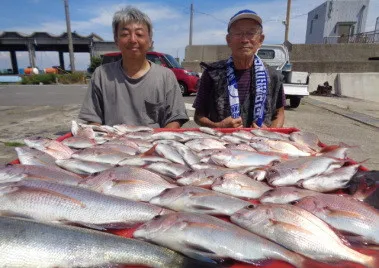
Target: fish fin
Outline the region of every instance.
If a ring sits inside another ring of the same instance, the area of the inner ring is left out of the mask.
[[[194,244],[189,242],[185,242],[185,247],[191,250],[191,252],[197,254],[194,252],[197,252],[201,253],[208,254],[216,256],[216,253],[213,251],[202,246],[198,244]],[[204,257],[203,255],[202,257]]]
[[[190,252],[185,252],[185,255],[189,256],[191,258],[202,262],[215,264],[216,266],[217,262],[216,262],[210,258],[205,256],[200,253],[199,253],[192,251]]]
[[[146,156],[150,156],[154,155],[156,151],[156,146],[159,144],[156,144],[154,145],[148,150],[140,155],[140,157]]]
[[[300,227],[301,226],[296,225],[281,221],[278,221],[270,218],[269,220],[272,224],[273,225],[278,225],[282,227],[286,230],[297,230],[295,231],[300,232],[308,234],[313,234],[313,233],[305,229]]]
[[[198,210],[199,210],[206,212],[210,212],[215,210],[213,208],[202,205],[192,205],[191,208]]]

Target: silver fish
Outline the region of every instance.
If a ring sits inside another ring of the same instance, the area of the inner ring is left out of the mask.
[[[69,185],[78,185],[83,179],[78,175],[74,173],[67,171],[55,166],[48,166],[26,165],[10,165],[8,166],[0,167],[0,183],[13,182],[17,181],[30,179],[37,180],[43,180],[53,182],[61,183]]]
[[[79,185],[81,186],[108,195],[117,196],[136,201],[149,201],[152,197],[156,196],[166,189],[176,187],[176,185],[171,184],[160,176],[148,170],[142,168],[125,166],[114,168],[104,171],[97,175],[88,177]]]
[[[106,233],[87,229],[69,226],[59,226],[30,221],[4,217],[0,217],[0,237],[2,248],[0,252],[0,267],[41,267],[45,268],[62,267],[105,267],[116,264],[133,265],[140,265],[159,268],[169,268],[198,267],[196,263],[171,250],[134,239],[129,239]]]
[[[326,194],[321,195],[306,197],[301,200],[295,205],[312,213],[338,230],[354,234],[359,236],[363,242],[370,243],[379,244],[379,212],[374,208],[366,204],[351,197]]]
[[[158,132],[151,135],[151,138],[154,140],[174,140],[182,142],[188,141],[190,139],[184,133],[165,131],[161,131],[163,132]]]
[[[185,143],[185,145],[191,149],[196,152],[200,152],[204,150],[213,149],[224,149],[227,147],[223,146],[226,144],[223,142],[221,142],[215,139],[211,139],[205,138],[207,139],[194,139]]]
[[[201,132],[209,134],[215,136],[220,137],[224,135],[225,134],[215,129],[207,127],[199,127],[199,129]]]
[[[236,168],[248,166],[254,166],[258,167],[266,165],[270,165],[272,162],[280,160],[280,157],[275,155],[269,155],[263,154],[256,152],[243,151],[237,150],[225,150],[225,151],[215,154],[211,156],[211,160],[218,165],[223,166],[230,168]]]
[[[188,256],[202,259],[207,258],[216,259],[221,259],[230,258],[249,263],[253,263],[261,260],[272,259],[282,260],[290,263],[298,267],[306,267],[304,258],[297,254],[289,251],[281,246],[260,237],[235,225],[209,215],[184,212],[179,212],[168,215],[157,217],[138,228],[133,234],[135,238],[143,239],[180,252]]]
[[[155,151],[161,156],[175,163],[185,165],[185,163],[181,155],[177,150],[177,149],[169,145],[165,144],[157,144],[155,148]]]
[[[43,222],[70,223],[74,223],[90,227],[99,228],[123,228],[133,226],[139,223],[145,222],[160,214],[170,213],[171,211],[149,204],[106,195],[89,190],[77,187],[42,181],[27,180],[0,185],[0,214],[13,215],[30,218]]]
[[[185,147],[181,147],[177,148],[178,153],[181,155],[185,162],[187,164],[191,167],[193,167],[195,165],[200,164],[200,157],[199,157],[190,149],[188,147],[184,146]]]
[[[160,194],[150,200],[150,203],[156,205],[178,211],[192,212],[196,212],[213,215],[230,215],[242,208],[250,204],[250,203],[237,198],[213,191],[198,187],[190,186],[184,186],[165,190]]]
[[[177,179],[178,178],[185,172],[190,170],[190,168],[184,165],[179,164],[175,163],[164,163],[160,162],[162,163],[153,163],[146,166],[145,168],[162,175],[167,176],[173,179]]]
[[[315,157],[309,156],[311,157],[305,157],[280,163],[274,166],[267,169],[267,180],[271,185],[276,186],[286,186],[295,185],[298,181],[302,179],[306,179],[323,173],[332,168],[336,168],[340,167],[344,164],[344,160],[340,160],[321,156]]]
[[[200,169],[193,171],[189,171],[184,173],[180,175],[180,178],[178,178],[177,182],[179,185],[183,185],[204,186],[211,186],[214,181],[217,178],[228,172],[228,170],[216,168],[208,168],[204,169]]]
[[[266,184],[252,179],[246,175],[238,173],[228,173],[223,175],[215,180],[211,187],[215,191],[230,195],[237,197],[247,198],[254,199],[258,198],[267,191],[273,189]]]
[[[275,204],[265,204],[263,205],[252,206],[242,209],[231,216],[231,221],[244,228],[256,234],[271,240],[287,248],[310,258],[320,261],[334,263],[338,261],[345,260],[362,264],[366,266],[373,266],[375,261],[373,257],[362,254],[348,247],[344,243],[327,224],[307,211],[291,205]]]
[[[347,186],[351,179],[357,171],[360,165],[356,164],[357,165],[352,165],[335,169],[329,172],[325,173],[303,180],[298,181],[297,185],[303,188],[319,192],[328,192],[340,189],[347,187]]]
[[[67,159],[71,157],[71,156],[74,152],[67,146],[57,141],[43,138],[27,138],[25,139],[24,140],[25,144],[31,148],[33,148],[44,152],[50,155],[56,159]]]
[[[94,173],[103,171],[109,169],[113,167],[111,164],[101,163],[88,161],[84,161],[77,159],[66,159],[64,160],[56,160],[55,163],[62,168],[80,175],[89,175]]]
[[[289,139],[297,143],[308,147],[317,152],[318,151],[321,149],[319,146],[320,141],[317,135],[313,133],[309,132],[301,131],[297,131],[289,134],[290,135]]]
[[[270,152],[284,154],[291,156],[301,157],[302,156],[309,156],[312,154],[311,153],[304,150],[299,149],[298,146],[296,146],[288,141],[278,140],[274,140],[266,139],[268,140],[263,140],[259,143],[260,147],[253,143],[251,146],[261,152]]]
[[[250,141],[255,135],[248,131],[244,130],[239,130],[237,131],[233,131],[231,135],[242,139],[248,141]]]
[[[85,161],[89,161],[109,164],[116,165],[121,161],[123,160],[132,157],[128,154],[119,152],[120,151],[111,150],[104,148],[98,149],[100,148],[88,148],[81,151],[72,154],[72,158],[81,160]]]
[[[230,144],[235,144],[235,145],[247,143],[249,141],[246,141],[246,140],[239,137],[238,137],[231,135],[225,135],[221,137],[221,141],[222,140]]]
[[[171,161],[165,158],[157,156],[140,156],[138,157],[128,158],[123,160],[118,163],[119,166],[129,165],[130,166],[145,166],[152,163],[162,162],[167,163],[172,163]]]
[[[255,129],[251,130],[251,133],[257,136],[262,137],[268,138],[274,140],[289,140],[289,137],[291,137],[287,134],[276,132],[271,131],[262,129]]]
[[[267,170],[261,169],[256,169],[252,171],[250,171],[246,174],[251,178],[258,181],[263,181],[265,178],[267,172],[265,171]]]
[[[16,147],[15,149],[19,160],[21,164],[28,165],[54,166],[55,162],[55,158],[48,154],[42,151],[25,146],[23,147]]]
[[[292,202],[298,200],[302,199],[304,197],[318,195],[322,194],[321,193],[309,190],[307,190],[295,187],[278,187],[270,190],[264,193],[260,198],[260,202],[263,203],[274,203],[283,204]]]
[[[122,135],[123,134],[135,132],[153,132],[154,130],[155,129],[145,126],[134,126],[122,124],[117,124],[119,125],[114,125],[113,127],[118,133]]]
[[[74,137],[70,137],[62,141],[62,145],[63,144],[71,148],[80,149],[89,148],[102,143],[103,143],[107,141],[105,139],[101,141],[99,140],[91,139],[84,137],[76,136],[72,136]]]

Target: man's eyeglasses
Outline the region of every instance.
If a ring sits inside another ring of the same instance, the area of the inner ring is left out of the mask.
[[[248,31],[250,32],[231,32],[230,35],[234,38],[243,39],[241,38],[246,37],[247,39],[251,39],[256,36],[261,34],[261,31],[250,31],[252,32]]]

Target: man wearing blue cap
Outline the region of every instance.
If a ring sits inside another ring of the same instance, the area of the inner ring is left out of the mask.
[[[284,123],[284,109],[285,101],[282,83],[280,80],[280,76],[275,69],[270,67],[266,68],[262,61],[256,54],[263,42],[265,37],[263,33],[262,20],[254,11],[248,10],[241,10],[230,19],[228,26],[228,33],[226,36],[227,43],[231,50],[232,54],[229,59],[209,64],[202,62],[201,65],[204,70],[200,83],[196,99],[193,106],[195,109],[195,121],[198,125],[203,126],[217,128],[256,127],[282,127]]]

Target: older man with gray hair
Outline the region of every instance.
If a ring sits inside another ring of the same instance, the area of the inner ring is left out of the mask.
[[[204,70],[194,105],[195,111],[195,122],[201,126],[221,128],[260,127],[282,127],[284,123],[284,114],[285,98],[281,78],[275,69],[266,67],[263,62],[258,56],[257,52],[264,40],[262,20],[254,11],[245,9],[238,12],[230,19],[227,29],[226,41],[231,50],[231,56],[227,59],[212,63],[200,63]]]
[[[97,68],[93,74],[86,96],[79,114],[79,118],[93,124],[114,125],[118,124],[139,125],[149,126],[155,128],[180,128],[188,119],[179,85],[173,72],[166,68],[153,63],[146,59],[147,51],[152,47],[152,37],[153,33],[151,20],[146,14],[135,8],[129,6],[118,11],[114,15],[112,24],[115,43],[121,52],[123,58],[119,61],[105,64]]]

